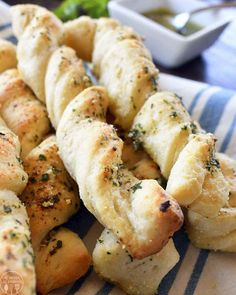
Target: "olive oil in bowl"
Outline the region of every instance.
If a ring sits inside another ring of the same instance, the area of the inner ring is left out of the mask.
[[[172,25],[170,20],[175,16],[175,13],[168,8],[166,7],[158,7],[160,8],[149,10],[151,11],[144,12],[143,15],[148,18],[169,29],[170,30],[175,32],[184,36],[188,36],[193,34],[201,30],[203,27],[196,23],[191,21],[189,21],[185,28],[180,32],[177,32],[174,26]]]

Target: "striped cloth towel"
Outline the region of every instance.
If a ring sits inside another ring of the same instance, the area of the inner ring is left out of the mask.
[[[236,254],[232,254],[216,253],[198,249],[191,245],[185,233],[182,229],[174,236],[174,241],[181,258],[179,262],[164,279],[161,284],[158,291],[159,295],[236,295]],[[180,78],[164,74],[161,74],[160,81],[160,89],[172,91],[183,97],[183,102],[194,119],[199,121],[202,127],[208,131],[214,133],[218,139],[217,146],[218,150],[236,158],[236,92],[230,90]],[[85,276],[70,286],[52,293],[56,295],[124,295],[124,293],[112,285],[104,282],[98,278],[91,268]],[[103,228],[96,221],[95,219],[83,206],[79,213],[68,222],[67,226],[71,229],[79,234],[83,239],[91,252],[99,235]],[[0,36],[14,42],[16,41],[11,31],[11,27],[8,6],[0,1]]]

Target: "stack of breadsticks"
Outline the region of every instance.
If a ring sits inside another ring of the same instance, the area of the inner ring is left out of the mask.
[[[9,54],[5,65],[0,56],[0,70],[5,71],[0,77],[0,89],[1,114],[9,128],[18,135],[22,145],[22,156],[24,168],[29,176],[28,184],[20,197],[26,207],[30,221],[30,227],[35,258],[37,288],[40,293],[45,294],[78,278],[86,272],[90,263],[90,256],[79,237],[61,226],[71,215],[78,211],[79,200],[74,184],[65,169],[79,186],[80,197],[86,207],[105,228],[93,252],[93,263],[95,270],[104,278],[119,285],[127,294],[154,295],[161,280],[177,262],[179,258],[171,237],[182,225],[183,217],[180,205],[185,208],[187,228],[191,241],[199,247],[225,251],[236,251],[236,217],[235,200],[236,188],[235,162],[224,155],[215,153],[215,137],[203,131],[197,122],[193,122],[176,94],[158,91],[157,85],[158,71],[152,62],[150,54],[144,46],[140,37],[132,30],[111,19],[95,20],[85,17],[63,24],[51,13],[44,8],[32,5],[19,5],[12,8],[13,30],[19,41],[17,47],[17,69],[7,70],[16,66],[14,47],[4,42],[2,46],[9,46]],[[94,73],[103,87],[93,86],[79,58],[92,62]],[[12,190],[17,181],[9,182],[4,180],[3,188]],[[47,112],[57,135],[44,138],[51,132]],[[11,269],[16,268],[17,261],[11,263]],[[125,134],[125,144],[120,137],[121,133]],[[108,120],[120,127],[118,131]],[[12,222],[14,217],[12,212],[8,216]],[[14,177],[13,171],[9,170],[9,177]],[[34,273],[32,268],[27,278]],[[112,119],[107,116],[108,108]],[[135,149],[129,144],[131,139]],[[31,291],[34,283],[31,279]]]

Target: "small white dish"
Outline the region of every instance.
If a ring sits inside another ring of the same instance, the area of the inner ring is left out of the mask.
[[[110,1],[108,7],[111,17],[118,19],[124,24],[133,27],[140,35],[144,37],[145,43],[151,52],[155,60],[159,63],[167,67],[177,67],[192,59],[200,54],[204,50],[213,44],[223,31],[235,15],[233,9],[229,14],[229,8],[226,14],[225,10],[213,10],[198,14],[190,19],[203,27],[201,30],[187,37],[181,35],[170,30],[142,15],[145,12],[160,7],[167,7],[175,13],[179,13],[192,10],[206,5],[207,4],[197,0],[117,0],[115,1]]]

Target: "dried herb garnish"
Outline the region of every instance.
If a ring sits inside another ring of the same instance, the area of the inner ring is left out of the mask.
[[[152,84],[153,90],[156,91],[158,90],[158,84],[157,80],[155,76],[151,76],[150,79],[150,80]]]
[[[63,245],[61,240],[57,240],[56,244],[53,248],[49,253],[51,256],[55,254],[58,250],[58,249],[62,248],[62,244]]]
[[[170,117],[175,118],[179,115],[176,113],[178,112],[174,111],[170,114]]]
[[[141,124],[136,124],[133,129],[130,130],[128,134],[128,137],[132,139],[134,148],[136,151],[141,148],[142,144],[142,135],[144,135],[146,133]]]
[[[42,161],[46,161],[47,159],[45,155],[41,154],[39,156],[39,160]]]
[[[167,210],[171,205],[169,200],[167,201],[166,201],[162,203],[161,203],[160,207],[160,211],[164,213],[164,212],[168,211]]]
[[[205,168],[211,173],[213,173],[215,169],[216,169],[220,168],[220,164],[218,160],[216,158],[214,152],[212,152],[207,162],[206,163]]]
[[[49,197],[44,198],[41,202],[41,206],[45,208],[46,208],[54,206],[54,204],[58,203],[59,201],[59,197],[58,195],[54,195]]]
[[[192,134],[196,134],[198,130],[197,125],[193,122],[191,122],[190,125],[191,130]]]
[[[8,214],[12,212],[12,211],[11,207],[7,205],[3,205],[3,209],[6,214]]]
[[[132,263],[133,261],[133,257],[129,254],[128,255],[130,259]]]
[[[132,185],[131,189],[133,192],[133,194],[136,190],[141,189],[142,189],[141,182],[138,182],[140,183],[136,183],[133,187]]]
[[[49,175],[50,174],[46,173],[42,175],[41,179],[44,183],[45,182],[49,180]]]

